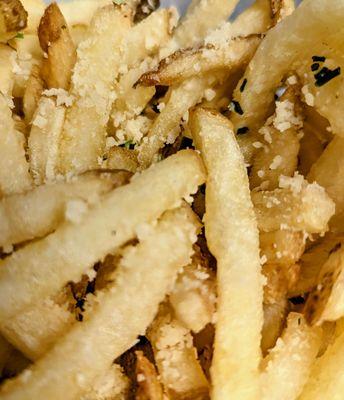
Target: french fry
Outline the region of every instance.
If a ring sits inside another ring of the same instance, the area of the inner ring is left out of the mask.
[[[167,306],[164,306],[150,327],[147,334],[154,351],[154,357],[156,361],[161,381],[168,395],[171,400],[176,400],[180,398],[203,398],[207,396],[209,388],[208,382],[199,363],[196,350],[193,346],[191,333],[177,320],[171,314]]]
[[[196,247],[192,263],[184,268],[183,272],[179,275],[172,291],[169,296],[169,301],[176,317],[186,328],[196,333],[200,332],[207,324],[213,322],[215,310],[216,296],[214,277],[205,259]]]
[[[260,333],[263,322],[263,281],[260,269],[258,229],[250,197],[246,170],[242,156],[235,140],[230,122],[224,117],[208,110],[196,109],[191,116],[190,127],[196,147],[200,150],[208,173],[206,197],[205,231],[209,249],[217,260],[217,285],[218,297],[214,355],[212,367],[212,399],[222,399],[227,397],[253,399],[259,397],[259,377],[258,368],[261,356],[260,347]]]
[[[74,98],[74,103],[67,113],[60,145],[59,170],[64,174],[68,172],[80,172],[90,169],[99,167],[98,157],[102,157],[102,153],[104,149],[106,134],[106,126],[110,111],[113,97],[112,86],[120,68],[120,49],[124,38],[130,27],[130,19],[123,9],[108,6],[97,11],[89,28],[87,39],[78,46],[77,62],[73,72],[71,93]],[[118,26],[115,31],[112,26]]]
[[[10,47],[0,43],[0,78],[1,76],[0,83],[0,93],[8,98],[10,98],[12,94],[13,82],[13,66],[11,62],[11,58],[14,57],[15,53]]]
[[[120,170],[124,170],[129,171],[134,173],[137,171],[138,165],[137,158],[137,154],[132,150],[116,146],[115,146],[110,149],[106,163],[106,168],[111,169]]]
[[[90,176],[81,176],[76,180],[68,183],[64,182],[40,186],[27,193],[9,196],[0,200],[0,216],[2,223],[0,229],[0,246],[6,246],[26,241],[43,236],[51,232],[64,220],[68,201],[72,200],[82,202],[87,208],[87,205],[94,205],[100,196],[110,191],[114,186],[120,186],[125,180],[126,176],[119,174],[118,178],[113,174],[113,180],[102,177]]]
[[[72,313],[68,310],[66,304],[59,305],[53,298],[49,298],[32,307],[31,306],[5,321],[2,321],[2,327],[4,336],[9,339],[12,345],[23,353],[27,357],[31,360],[37,360],[49,350],[62,335],[64,335],[76,320]]]
[[[144,355],[142,351],[138,351],[135,353],[137,358],[136,369],[138,388],[136,395],[136,400],[163,400],[163,390],[156,370],[154,366]]]
[[[190,49],[178,51],[160,62],[157,70],[145,73],[140,79],[139,83],[149,86],[158,85],[168,86],[177,84],[186,79],[216,70],[227,70],[232,71],[239,67],[245,66],[252,57],[260,42],[260,38],[255,36],[244,38],[239,38],[218,47],[209,45],[198,50]]]
[[[160,149],[163,147],[166,142],[173,143],[179,132],[179,124],[183,117],[187,118],[188,110],[201,101],[205,91],[216,83],[217,79],[208,77],[196,77],[181,83],[178,87],[172,88],[170,96],[164,108],[156,119],[148,135],[143,140],[141,144],[138,148],[138,160],[141,168],[143,169],[149,166],[156,158]]]
[[[197,237],[196,233],[199,225],[189,209],[183,208],[165,214],[157,225],[143,237],[137,247],[131,248],[124,254],[112,285],[103,295],[96,298],[97,303],[88,317],[80,324],[75,325],[58,343],[25,374],[4,386],[1,394],[4,400],[46,397],[52,400],[63,398],[73,400],[92,386],[94,379],[110,367],[114,359],[130,348],[140,334],[144,333],[156,314],[159,305],[176,277],[179,268],[188,263],[192,254],[192,246]],[[156,280],[160,285],[151,285]],[[131,318],[135,314],[139,318]],[[170,252],[171,247],[174,251]]]
[[[34,115],[36,110],[44,88],[44,83],[40,75],[40,65],[34,65],[31,70],[30,76],[28,80],[23,99],[23,110],[25,117],[25,121],[27,125],[31,124]]]
[[[0,275],[0,310],[1,320],[4,320],[22,309],[26,306],[52,294],[63,287],[69,281],[77,281],[98,261],[127,241],[135,237],[137,226],[143,223],[152,222],[166,210],[175,207],[182,198],[196,192],[198,186],[205,181],[203,166],[199,157],[194,151],[182,151],[144,172],[129,184],[117,189],[104,198],[100,206],[85,215],[81,222],[77,224],[67,222],[59,227],[56,231],[46,238],[26,246],[1,262]],[[161,190],[166,196],[160,196]]]
[[[344,356],[344,334],[342,334],[336,338],[335,342],[327,348],[326,353],[316,360],[311,369],[310,373],[310,377],[303,390],[298,400],[315,400],[328,399],[339,400],[341,397],[342,390],[344,383],[342,370],[340,367],[342,364]]]
[[[266,256],[267,263],[274,263],[282,265],[290,265],[294,264],[299,260],[303,253],[305,248],[305,241],[303,233],[289,230],[278,230],[270,232],[260,232],[260,245],[262,257]]]
[[[250,183],[253,188],[263,185],[265,190],[272,190],[278,187],[279,179],[280,175],[289,176],[293,176],[297,168],[298,161],[300,130],[303,126],[303,110],[300,103],[300,98],[298,84],[288,85],[286,91],[276,103],[276,110],[272,118],[269,118],[264,126],[258,132],[264,137],[263,144],[259,141],[251,145],[259,147],[254,157],[250,174]]]
[[[35,34],[31,34],[27,33],[24,34],[23,38],[14,39],[9,42],[13,48],[17,49],[17,53],[20,58],[30,57],[31,56],[36,63],[42,60],[43,54],[42,50],[40,46],[38,37],[35,31]]]
[[[236,0],[210,0],[201,4],[194,3],[190,5],[183,19],[176,29],[174,34],[174,38],[178,45],[178,47],[185,48],[189,47],[201,41],[207,34],[210,30],[217,27],[229,17],[239,1]]]
[[[69,89],[71,79],[72,71],[76,61],[76,49],[68,29],[66,21],[64,17],[56,3],[51,3],[46,9],[38,27],[38,35],[41,48],[48,55],[42,59],[41,76],[48,88],[60,88],[65,90]]]
[[[124,400],[128,390],[129,382],[127,378],[122,371],[120,366],[116,364],[112,364],[110,368],[106,372],[101,374],[94,382],[92,388],[88,390],[80,396],[80,400]]]
[[[298,231],[305,231],[309,233],[318,233],[325,232],[328,227],[328,223],[335,211],[335,206],[333,202],[322,187],[314,183],[312,184],[307,183],[300,174],[292,178],[286,177],[279,181],[282,188],[269,191],[252,192],[252,200],[255,207],[256,214],[260,231],[269,232],[280,229],[290,229]],[[315,201],[317,205],[316,210],[314,207]]]
[[[24,7],[28,14],[28,22],[27,27],[25,30],[25,34],[27,33],[34,34],[32,33],[37,34],[37,30],[40,20],[44,13],[44,10],[46,6],[43,0],[21,0],[22,3]]]
[[[273,24],[275,25],[281,21],[281,20],[290,15],[294,12],[295,8],[295,4],[293,0],[270,0],[271,9],[273,17]]]
[[[335,321],[344,316],[343,295],[343,287],[344,251],[343,242],[341,242],[338,248],[333,250],[329,257],[322,267],[317,280],[317,285],[310,294],[307,300],[304,311],[306,317],[308,322],[314,325],[319,325],[325,321]]]
[[[342,231],[344,219],[344,186],[341,172],[344,167],[343,153],[344,149],[344,138],[335,137],[331,143],[326,148],[320,157],[312,167],[308,176],[309,181],[314,181],[323,186],[326,190],[328,194],[334,202],[336,206],[336,212],[330,223],[332,229]]]
[[[8,99],[5,98],[3,94],[0,94],[0,175],[0,193],[3,195],[18,193],[28,190],[32,184],[28,169],[28,164],[25,157],[24,144],[24,135],[16,130],[11,110],[8,104]]]
[[[329,30],[332,32],[330,42],[337,49],[341,42],[340,29],[343,10],[339,1],[332,1],[329,8],[322,0],[304,1],[290,17],[283,20],[274,28],[270,30],[249,65],[243,78],[248,82],[244,91],[240,92],[241,81],[234,94],[235,100],[239,102],[243,111],[243,115],[235,114],[232,119],[236,131],[241,128],[247,128],[252,132],[260,128],[268,115],[270,107],[274,99],[274,94],[279,85],[281,80],[288,72],[292,70],[296,62],[300,65],[310,65],[313,55],[318,54],[322,55],[324,51],[328,52],[320,38],[328,35]],[[335,95],[342,86],[342,78],[340,77],[327,84],[331,86],[327,90],[327,85],[317,87],[314,99],[316,107],[320,114],[328,118],[334,131],[340,135],[343,127],[342,120],[343,116],[339,114],[339,109]],[[310,74],[308,82],[314,82],[314,77]],[[279,42],[278,48],[274,45]],[[288,34],[293,31],[293,35]]]
[[[5,366],[8,360],[13,349],[12,345],[2,336],[0,334],[0,376],[2,376],[2,373]]]
[[[32,124],[28,141],[28,150],[30,162],[30,168],[35,184],[39,185],[45,182],[54,181],[57,174],[59,150],[59,144],[63,129],[66,113],[66,109],[63,105],[57,106],[56,101],[50,97],[42,96],[39,101],[37,109],[32,120]]]
[[[320,242],[316,243],[308,248],[299,261],[300,267],[300,276],[295,286],[291,290],[290,295],[295,296],[302,295],[314,289],[317,284],[317,279],[320,272],[321,268],[328,258],[331,252],[338,247],[344,239],[343,234],[336,234],[328,232]]]
[[[289,313],[287,326],[283,334],[269,354],[263,361],[263,371],[261,375],[262,395],[261,399],[272,400],[288,400],[297,399],[301,392],[310,374],[311,367],[315,360],[319,349],[321,337],[321,330],[318,328],[312,328],[308,326],[302,314],[294,313]]]
[[[16,35],[17,32],[25,29],[27,25],[28,14],[19,0],[3,0],[0,4],[0,41],[5,42],[12,37]]]

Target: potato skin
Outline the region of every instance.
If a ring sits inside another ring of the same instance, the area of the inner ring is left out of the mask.
[[[19,0],[2,0],[0,3],[0,15],[2,20],[0,24],[0,33],[7,33],[16,32],[25,29],[27,25],[28,14]]]

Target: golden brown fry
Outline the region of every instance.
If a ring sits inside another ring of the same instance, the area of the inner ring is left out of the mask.
[[[208,323],[212,323],[214,318],[216,298],[215,281],[214,276],[205,258],[201,253],[199,248],[195,246],[195,253],[192,260],[192,263],[184,268],[183,272],[180,273],[172,291],[168,297],[176,317],[184,326],[195,333],[201,331]]]
[[[303,232],[297,232],[289,230],[278,230],[270,232],[260,232],[260,240],[261,256],[266,257],[267,263],[273,263],[283,265],[290,265],[294,264],[299,260],[305,249],[305,240]]]
[[[11,60],[15,55],[14,51],[10,47],[0,43],[0,93],[5,96],[9,99],[12,95],[13,81],[14,78],[13,73],[13,66]]]
[[[41,75],[48,88],[59,88],[68,90],[70,85],[72,71],[76,61],[76,49],[69,32],[67,23],[56,3],[52,3],[47,7],[38,27],[38,36],[42,50],[48,55],[42,59]]]
[[[315,361],[319,348],[321,340],[321,329],[309,327],[306,322],[302,314],[294,313],[289,313],[287,326],[282,336],[277,342],[275,346],[264,360],[262,365],[263,371],[261,375],[262,394],[261,399],[268,400],[286,400],[297,399],[310,375],[311,367]]]
[[[314,181],[323,186],[326,190],[328,194],[334,202],[336,206],[336,212],[330,223],[331,228],[340,232],[343,232],[344,215],[344,181],[343,177],[344,163],[344,159],[343,155],[344,151],[344,138],[335,137],[331,143],[326,148],[320,157],[312,167],[308,176],[309,181]]]
[[[309,185],[299,174],[292,178],[286,177],[279,182],[283,188],[268,191],[252,192],[252,200],[255,207],[256,214],[260,231],[269,232],[281,229],[290,229],[298,231],[305,231],[308,233],[318,233],[325,232],[328,228],[328,223],[335,211],[335,206],[333,202],[322,187],[314,183]],[[317,204],[316,209],[313,204]]]
[[[186,79],[206,73],[218,70],[228,70],[232,73],[236,68],[243,67],[249,62],[260,42],[258,35],[245,38],[238,38],[219,47],[209,45],[198,50],[190,49],[178,51],[165,59],[161,61],[156,71],[151,71],[146,73],[140,78],[139,83],[147,86],[160,85],[168,86],[177,84]]]
[[[199,223],[189,208],[183,207],[164,214],[156,226],[148,234],[144,236],[136,247],[130,247],[121,260],[121,264],[116,273],[116,279],[104,294],[95,298],[95,306],[81,324],[77,324],[43,357],[33,365],[29,372],[17,378],[3,388],[1,392],[2,400],[24,400],[43,397],[52,400],[74,400],[91,387],[95,379],[112,365],[114,359],[132,346],[139,334],[143,334],[153,319],[161,302],[174,281],[180,267],[188,263],[192,254],[192,246],[196,240]],[[153,286],[151,282],[160,282]],[[173,253],[167,250],[174,248]],[[135,314],[138,318],[131,318]]]
[[[174,34],[174,38],[177,43],[178,47],[186,48],[200,42],[207,34],[210,30],[215,28],[228,18],[238,3],[238,0],[209,0],[200,4],[195,1],[191,4],[180,24],[178,26]]]
[[[209,388],[208,382],[204,374],[197,358],[196,350],[193,346],[191,333],[179,321],[174,318],[172,313],[167,305],[163,305],[158,315],[149,328],[147,335],[152,345],[154,352],[154,356],[162,383],[171,400],[176,400],[182,398],[206,398]]]
[[[0,40],[5,42],[12,37],[16,35],[17,32],[25,29],[27,25],[28,14],[19,0],[2,0],[0,3]]]
[[[273,25],[275,25],[281,21],[283,19],[288,16],[292,14],[295,9],[295,4],[294,0],[270,0],[271,12],[272,12],[273,20]]]
[[[296,284],[291,290],[290,295],[293,296],[297,296],[302,295],[314,289],[317,283],[317,279],[321,268],[328,258],[330,253],[339,246],[341,242],[343,242],[344,238],[343,234],[336,234],[328,232],[323,239],[310,246],[302,256],[299,262],[301,268],[299,279]]]
[[[135,173],[138,167],[137,155],[134,150],[127,149],[122,147],[114,146],[109,151],[107,155],[107,160],[104,166],[108,169],[120,170],[124,170],[129,171]]]
[[[136,370],[138,387],[135,399],[138,400],[163,400],[163,390],[156,370],[154,366],[144,355],[142,351],[136,351],[137,362],[136,363]]]
[[[191,114],[190,123],[191,130],[196,147],[200,150],[208,173],[206,197],[205,232],[209,249],[217,260],[217,316],[214,353],[212,368],[212,399],[222,400],[231,396],[235,398],[259,398],[259,378],[258,369],[261,357],[260,344],[261,329],[263,324],[263,281],[260,269],[258,228],[250,196],[247,174],[243,159],[233,133],[231,123],[224,117],[214,112],[198,108]]]
[[[324,321],[334,321],[344,316],[343,288],[344,262],[344,250],[343,241],[333,251],[321,269],[317,281],[317,285],[309,296],[306,303],[304,312],[308,322],[315,325],[319,325]]]
[[[65,222],[53,233],[44,239],[30,244],[16,252],[1,262],[0,275],[0,312],[2,321],[29,305],[53,294],[64,286],[68,281],[78,281],[83,274],[91,270],[94,264],[123,244],[137,235],[138,225],[154,221],[166,210],[176,207],[184,197],[196,192],[199,185],[204,183],[205,177],[202,162],[197,153],[191,150],[184,150],[143,172],[128,184],[115,190],[103,198],[100,206],[93,209],[86,213],[80,223]],[[166,196],[161,196],[162,191]]]
[[[94,205],[98,201],[100,196],[108,192],[115,187],[119,186],[124,182],[126,177],[120,174],[117,179],[113,174],[115,181],[110,178],[93,176],[81,176],[76,180],[68,183],[64,182],[40,186],[27,193],[9,196],[0,200],[0,218],[2,222],[0,228],[0,246],[5,246],[25,241],[44,236],[54,230],[68,215],[68,210],[67,206],[69,201],[79,202],[80,207],[86,207]]]
[[[40,65],[34,65],[31,70],[31,72],[28,80],[23,99],[23,110],[25,117],[25,121],[27,125],[31,124],[34,115],[41,97],[42,92],[44,88],[44,83],[41,77],[40,72]]]

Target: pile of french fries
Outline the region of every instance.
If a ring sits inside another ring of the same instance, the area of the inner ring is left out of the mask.
[[[257,0],[235,19],[227,22],[239,0],[193,0],[180,22],[176,8],[160,9],[156,1],[122,0],[87,0],[45,5],[42,0],[0,0],[0,400],[126,400],[312,400],[344,398],[344,125],[343,102],[344,0],[305,0],[296,10],[293,0]]]

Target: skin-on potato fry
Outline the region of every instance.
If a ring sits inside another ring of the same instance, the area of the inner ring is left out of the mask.
[[[0,2],[0,41],[6,42],[7,40],[16,35],[17,32],[25,29],[27,25],[27,20],[28,14],[19,0],[4,0]]]
[[[276,346],[272,349],[267,357],[263,360],[262,367],[263,371],[261,375],[262,393],[261,399],[268,400],[288,400],[297,399],[301,392],[310,374],[311,367],[316,358],[319,348],[321,340],[321,329],[309,327],[306,322],[302,314],[294,313],[289,313],[287,326],[281,338],[277,341]]]
[[[136,366],[136,370],[138,387],[135,399],[138,400],[163,400],[163,390],[156,370],[154,366],[144,355],[142,351],[138,351],[135,353],[137,358]]]
[[[186,48],[201,41],[207,34],[210,30],[217,27],[229,17],[236,6],[239,0],[206,0],[200,6],[197,2],[191,3],[183,19],[176,29],[174,35],[174,39],[179,47]]]
[[[326,148],[320,157],[312,167],[307,178],[310,182],[314,181],[323,186],[326,190],[328,194],[334,202],[336,206],[336,212],[330,223],[331,228],[339,231],[343,231],[344,215],[344,181],[342,172],[344,168],[344,160],[343,156],[344,148],[344,138],[335,137],[331,143]]]
[[[0,200],[0,218],[2,222],[0,228],[0,246],[4,246],[18,243],[36,238],[41,237],[53,231],[64,218],[68,201],[72,200],[91,205],[96,203],[101,195],[110,191],[114,186],[117,187],[124,183],[129,176],[120,172],[109,177],[83,176],[74,181],[57,183],[49,185],[43,185],[23,194],[9,196]]]
[[[47,238],[33,243],[23,248],[1,262],[0,275],[0,315],[3,320],[13,315],[24,307],[42,298],[53,294],[60,289],[69,281],[77,281],[98,261],[127,241],[135,237],[137,226],[144,223],[153,221],[157,218],[167,209],[173,208],[180,202],[182,198],[196,192],[199,185],[203,184],[205,177],[202,163],[199,156],[194,151],[186,150],[168,158],[157,165],[144,172],[134,179],[129,184],[119,188],[103,198],[101,206],[89,211],[84,217],[80,223],[75,224],[66,222]]]
[[[308,322],[314,325],[319,325],[325,321],[334,321],[344,316],[343,284],[344,280],[344,250],[343,241],[333,251],[321,269],[317,281],[317,285],[309,295],[305,307],[304,312]]]
[[[34,115],[36,110],[44,88],[44,83],[40,75],[40,65],[34,65],[31,70],[30,76],[28,80],[23,99],[23,110],[25,117],[25,121],[27,125],[31,124]]]
[[[270,106],[273,102],[275,92],[284,76],[293,69],[294,63],[302,64],[304,62],[311,63],[314,55],[321,55],[325,50],[328,54],[327,44],[337,48],[341,46],[341,27],[344,11],[340,0],[331,1],[329,5],[322,0],[305,0],[300,5],[290,17],[283,20],[274,28],[270,30],[249,65],[244,76],[238,85],[234,95],[235,100],[240,104],[243,111],[243,115],[235,114],[232,119],[236,131],[241,128],[247,128],[252,131],[259,129],[268,115]],[[315,95],[325,92],[327,98],[320,99],[314,95],[315,105],[320,114],[328,118],[334,131],[339,134],[342,132],[343,122],[343,115],[339,113],[340,107],[335,95],[342,86],[342,78],[340,77],[330,82],[331,92],[326,89],[327,85],[317,86]],[[245,78],[247,82],[245,90],[240,93],[240,88]],[[314,82],[314,76],[310,75],[309,82]],[[329,37],[326,43],[320,38]]]
[[[334,215],[335,210],[335,206],[333,202],[322,187],[315,183],[309,185],[300,175],[296,175],[292,178],[284,177],[280,181],[281,188],[269,191],[252,192],[252,200],[254,205],[260,231],[269,232],[280,229],[290,229],[298,231],[305,231],[308,233],[321,233],[327,231],[329,219]],[[316,209],[313,204],[317,204]]]
[[[299,261],[300,267],[300,276],[295,286],[291,289],[290,296],[299,296],[304,294],[313,290],[317,284],[317,281],[321,268],[328,258],[331,252],[335,250],[344,240],[344,234],[336,234],[328,232],[323,239],[308,248]]]
[[[258,35],[245,38],[238,38],[219,47],[215,47],[210,45],[197,50],[192,49],[182,50],[178,51],[165,59],[161,61],[156,71],[151,71],[146,73],[140,78],[139,83],[149,86],[156,85],[161,85],[165,86],[174,85],[186,79],[216,70],[225,70],[234,71],[236,68],[245,66],[252,57],[260,42]]]
[[[60,88],[65,90],[69,89],[71,79],[72,71],[76,61],[76,49],[69,32],[66,20],[65,19],[56,3],[51,3],[46,9],[38,27],[38,35],[41,48],[48,55],[42,59],[41,75],[48,88]]]
[[[195,247],[195,252],[191,264],[185,267],[182,273],[178,277],[173,289],[169,296],[169,300],[177,319],[187,328],[195,333],[200,332],[208,323],[212,323],[214,315],[216,299],[215,282],[214,277],[205,258],[201,253],[199,248]]]
[[[179,321],[174,318],[169,309],[168,305],[163,305],[158,315],[148,330],[147,335],[152,345],[157,366],[161,381],[170,400],[177,400],[181,398],[206,398],[209,390],[209,385],[197,357],[196,349],[193,346],[191,333]]]
[[[260,334],[263,322],[263,281],[260,268],[258,229],[249,191],[247,174],[243,158],[235,140],[230,122],[225,118],[208,110],[196,109],[191,115],[190,122],[191,130],[196,147],[200,150],[208,173],[206,196],[205,231],[209,249],[217,260],[217,285],[218,297],[214,355],[212,367],[212,398],[222,400],[229,397],[237,398],[254,399],[259,397],[259,378],[258,369],[261,357],[260,346]]]
[[[158,306],[165,296],[176,276],[180,267],[188,263],[193,252],[192,246],[196,239],[199,224],[191,210],[186,207],[165,214],[156,226],[142,236],[138,246],[129,248],[124,254],[112,285],[103,295],[96,299],[96,303],[89,316],[80,324],[75,325],[51,350],[33,366],[29,373],[23,375],[4,386],[1,393],[3,400],[46,397],[52,400],[63,398],[67,400],[77,399],[81,393],[90,388],[94,379],[110,367],[114,359],[133,345],[139,334],[143,334],[157,312]],[[159,285],[151,285],[156,281]],[[170,253],[169,248],[175,249]],[[138,318],[131,318],[136,314]]]
[[[343,365],[344,355],[344,333],[342,333],[327,349],[325,353],[319,358],[315,362],[311,368],[310,373],[310,377],[301,394],[298,400],[320,400],[327,399],[340,400],[342,396],[344,384],[344,375],[341,366]]]

